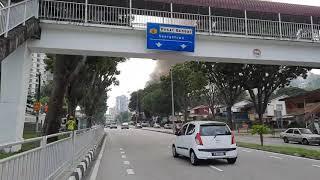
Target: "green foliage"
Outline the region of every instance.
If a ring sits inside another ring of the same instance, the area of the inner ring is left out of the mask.
[[[244,84],[244,88],[248,91],[251,99],[254,105],[256,111],[259,116],[260,123],[263,123],[262,116],[266,109],[270,99],[271,95],[279,88],[284,88],[290,84],[291,80],[295,79],[300,76],[306,79],[308,71],[312,69],[310,68],[301,67],[295,66],[291,66],[269,65],[264,65],[250,64],[244,66],[243,73],[243,78],[246,79],[246,83]]]
[[[261,134],[267,134],[271,131],[270,130],[267,126],[263,125],[254,125],[253,124],[252,129],[251,133],[254,135],[255,134],[263,135]]]
[[[42,97],[40,99],[40,103],[43,105],[49,103],[49,97],[47,96]]]

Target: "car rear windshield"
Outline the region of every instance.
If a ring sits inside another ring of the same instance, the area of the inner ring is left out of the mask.
[[[302,134],[314,134],[308,129],[299,129]]]
[[[222,124],[204,124],[206,125],[201,125],[200,128],[200,132],[201,136],[212,136],[227,135],[231,135],[231,133],[229,129],[226,125]]]

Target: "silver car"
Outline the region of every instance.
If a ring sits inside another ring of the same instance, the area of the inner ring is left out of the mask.
[[[312,144],[319,144],[320,146],[320,135],[314,134],[311,131],[311,130],[304,128],[290,128],[280,134],[280,136],[284,141],[285,143],[289,143],[290,141],[297,142],[301,143],[305,145]]]

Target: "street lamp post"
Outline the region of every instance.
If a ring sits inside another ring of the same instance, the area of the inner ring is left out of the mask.
[[[173,87],[174,89],[173,84],[173,74],[172,69],[170,69],[171,83],[171,94],[172,108],[172,116],[173,126],[173,130],[174,132],[175,125],[175,121],[174,116],[175,116],[174,101],[174,93],[173,89],[174,91]]]
[[[137,128],[138,119],[140,115],[139,108],[139,89],[137,92],[137,98],[136,103],[137,101],[136,108],[136,126]]]

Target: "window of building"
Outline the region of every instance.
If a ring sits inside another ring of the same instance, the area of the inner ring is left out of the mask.
[[[278,111],[282,111],[283,109],[283,105],[281,104],[276,104],[276,110]]]

